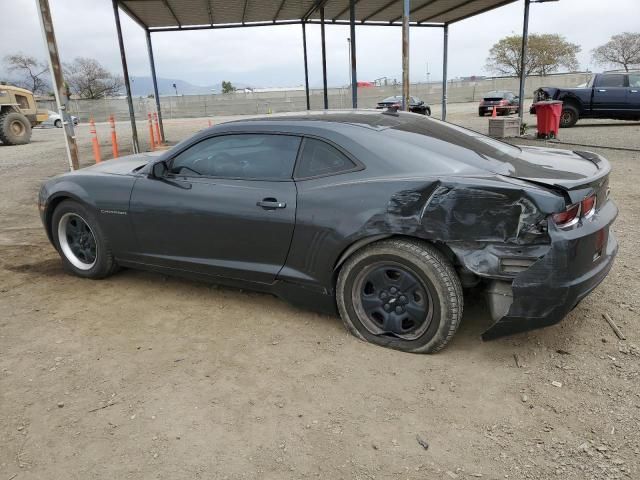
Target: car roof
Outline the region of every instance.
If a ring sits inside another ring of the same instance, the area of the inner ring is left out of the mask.
[[[227,122],[220,125],[244,125],[249,126],[264,122],[269,124],[277,123],[283,126],[303,126],[309,122],[320,123],[329,128],[338,127],[342,124],[364,127],[376,130],[391,128],[407,121],[407,116],[414,116],[415,114],[404,112],[382,112],[379,110],[363,110],[345,110],[315,111],[275,114]]]

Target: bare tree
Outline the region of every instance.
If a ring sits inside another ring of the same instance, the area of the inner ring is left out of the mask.
[[[569,70],[574,70],[578,68],[576,54],[580,51],[580,47],[567,41],[563,36],[556,34],[531,34],[528,39],[528,53],[525,68],[525,76],[533,74],[547,75],[563,67]],[[520,76],[521,67],[521,54],[522,36],[512,35],[503,38],[491,47],[487,61],[487,68],[499,74]]]
[[[66,79],[72,93],[86,99],[98,99],[119,94],[121,91],[124,83],[122,78],[110,72],[100,64],[97,60],[83,57],[78,57],[70,64],[65,65],[65,73]]]
[[[632,33],[626,32],[621,34],[612,36],[610,40],[605,44],[593,50],[592,55],[595,62],[601,65],[622,65],[625,71],[629,71],[629,66],[640,64],[640,33]]]
[[[8,55],[3,59],[8,71],[15,73],[19,76],[11,82],[15,85],[29,90],[37,94],[47,93],[49,89],[49,85],[45,78],[48,71],[48,65],[31,56],[20,53],[14,54]]]

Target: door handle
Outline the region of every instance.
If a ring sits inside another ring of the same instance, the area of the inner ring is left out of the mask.
[[[607,92],[607,90],[605,89],[598,89],[598,92]]]
[[[281,209],[286,208],[286,203],[277,201],[277,199],[273,198],[266,198],[261,201],[258,201],[256,205],[264,209],[269,210]]]

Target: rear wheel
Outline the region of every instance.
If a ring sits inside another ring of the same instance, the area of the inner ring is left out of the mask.
[[[71,200],[64,200],[54,211],[52,221],[52,232],[55,245],[66,269],[78,276],[96,279],[103,278],[115,272],[118,268],[108,241],[104,235],[96,218],[90,210],[78,202]]]
[[[60,119],[56,119],[58,120],[55,120],[54,125],[55,127],[60,128],[62,127],[62,121]]]
[[[461,284],[453,268],[444,255],[432,246],[420,241],[394,239],[377,242],[357,252],[343,265],[338,278],[336,296],[340,314],[347,329],[358,338],[380,345],[404,351],[418,353],[433,353],[444,347],[454,335],[462,318],[463,300]]]
[[[0,140],[6,145],[13,145],[28,144],[30,141],[32,131],[30,121],[23,115],[14,111],[6,111],[0,114]]]
[[[568,128],[573,126],[578,122],[579,116],[578,109],[572,105],[568,104],[563,106],[562,111],[560,119],[560,127],[564,128]]]

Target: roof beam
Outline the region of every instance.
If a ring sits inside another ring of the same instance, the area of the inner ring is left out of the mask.
[[[342,10],[334,17],[332,18],[332,22],[334,22],[347,12],[348,12],[350,7],[349,6],[349,5]],[[358,4],[360,0],[355,0],[355,4],[357,5]]]
[[[421,20],[418,20],[418,23],[425,22],[437,17],[441,16],[456,10],[469,4],[474,3],[479,0],[468,0],[466,1],[453,7],[451,7],[434,15],[432,15]]]
[[[365,17],[361,20],[361,23],[364,23],[371,18],[382,12],[393,5],[394,4],[398,2],[400,0],[391,0],[391,1],[384,5]]]
[[[124,11],[131,19],[144,29],[148,29],[148,27],[137,15],[133,13],[129,7],[125,5],[122,1],[118,1],[118,5],[120,9]]]
[[[329,0],[316,0],[315,2],[307,12],[303,15],[302,20],[303,21],[304,21],[308,20],[311,15],[317,10],[320,8],[324,7],[328,1]]]
[[[478,15],[485,13],[489,11],[506,5],[514,2],[517,0],[506,0],[501,3],[484,8],[478,11],[472,13],[452,20],[446,23],[450,24]]]
[[[174,32],[183,31],[206,30],[237,28],[241,28],[258,27],[280,25],[288,25],[301,24],[301,20],[292,20],[288,21],[280,21],[275,23],[271,21],[244,23],[246,24],[238,23],[220,24],[208,25],[188,26],[176,28],[177,27],[157,27],[148,29],[151,33],[160,32]],[[427,25],[418,25],[421,26],[429,26]]]
[[[428,6],[438,0],[429,0],[410,10],[410,15],[412,15],[423,8]],[[402,15],[399,16],[394,18],[390,20],[390,23],[394,23],[402,18]]]
[[[282,0],[273,18],[273,22],[275,23],[276,22],[279,15],[286,2],[286,0]]]
[[[209,19],[210,23],[211,26],[212,24],[213,26],[214,22],[211,5],[210,0],[205,0],[206,5]]]
[[[246,14],[248,2],[250,0],[245,0],[243,9],[242,20],[241,22],[244,26],[245,22]]]
[[[175,13],[168,1],[169,0],[162,0],[162,2],[167,8],[170,12],[178,26],[180,28],[182,27],[181,23]]]

